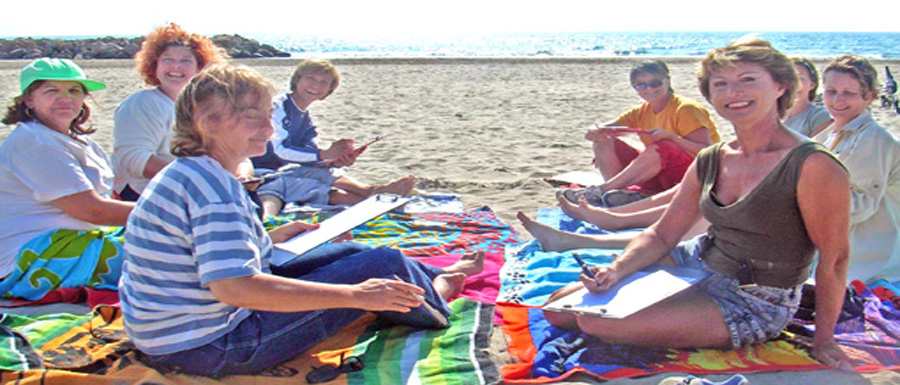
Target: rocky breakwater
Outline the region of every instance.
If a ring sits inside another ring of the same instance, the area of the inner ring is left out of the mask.
[[[131,59],[139,50],[145,37],[128,38],[110,37],[83,39],[33,38],[0,39],[0,59],[31,59],[43,57],[78,59]],[[239,35],[216,35],[211,38],[215,44],[221,47],[233,58],[251,58],[290,57],[290,54],[267,44],[262,44],[253,39],[245,38]]]

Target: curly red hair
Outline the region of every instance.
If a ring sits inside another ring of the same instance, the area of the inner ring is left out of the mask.
[[[214,44],[208,37],[196,34],[190,34],[184,31],[181,27],[174,23],[170,23],[155,30],[146,36],[139,52],[135,55],[136,69],[147,85],[154,86],[160,85],[156,72],[159,58],[166,49],[171,46],[183,46],[191,49],[198,63],[198,68],[203,69],[207,64],[220,62],[229,58],[226,52]]]

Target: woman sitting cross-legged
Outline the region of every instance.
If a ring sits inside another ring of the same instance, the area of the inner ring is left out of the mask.
[[[306,263],[307,253],[279,267],[271,266],[274,245],[313,227],[298,221],[265,232],[247,192],[235,176],[235,171],[246,158],[263,154],[272,131],[272,85],[258,73],[246,67],[215,65],[199,73],[189,82],[176,101],[176,124],[171,153],[177,158],[150,181],[128,222],[126,233],[126,257],[120,289],[125,328],[137,347],[158,365],[179,367],[188,373],[225,375],[257,372],[293,358],[332,335],[369,310],[388,320],[401,324],[429,328],[444,328],[449,310],[445,300],[460,293],[466,277],[483,270],[484,252],[464,254],[458,262],[444,269],[427,266],[403,256],[397,249],[370,249],[335,258],[315,256],[316,263]]]

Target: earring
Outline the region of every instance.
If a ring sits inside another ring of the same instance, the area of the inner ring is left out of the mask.
[[[24,110],[24,114],[27,119],[30,120],[34,119],[34,114],[31,108],[26,107]]]

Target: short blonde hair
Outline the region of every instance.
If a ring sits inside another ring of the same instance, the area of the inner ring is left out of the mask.
[[[210,145],[208,135],[199,122],[219,108],[215,103],[224,103],[229,109],[224,113],[231,114],[243,107],[244,98],[249,95],[269,102],[275,89],[271,82],[256,71],[243,65],[215,64],[197,74],[186,86],[176,101],[176,119],[173,138],[170,144],[171,154],[180,157],[207,155]]]
[[[838,72],[848,74],[852,76],[861,83],[864,93],[873,95],[873,99],[878,96],[878,76],[876,70],[866,58],[856,55],[844,55],[834,59],[832,62],[827,65],[823,71],[823,77],[830,72]]]
[[[296,85],[301,77],[308,75],[323,73],[331,75],[333,79],[328,92],[321,99],[323,100],[332,94],[340,84],[340,75],[336,68],[329,62],[325,60],[319,60],[305,59],[296,67],[290,79],[290,89],[292,93],[296,91]]]
[[[710,79],[713,72],[725,68],[735,66],[738,61],[762,66],[772,77],[775,82],[785,87],[785,92],[777,101],[779,117],[784,118],[788,110],[793,104],[799,83],[798,77],[792,61],[765,41],[757,39],[734,42],[725,47],[713,49],[701,61],[698,76],[699,87],[703,96],[710,102]]]

